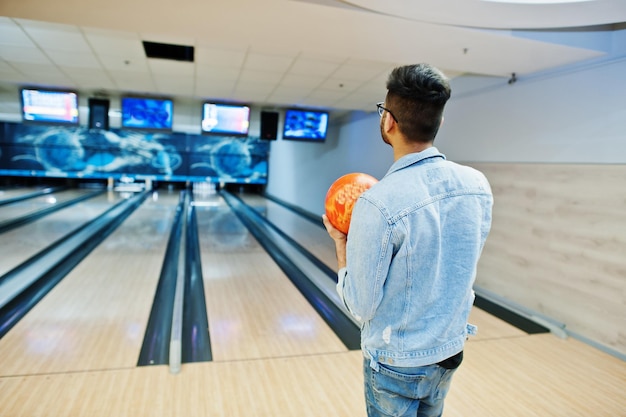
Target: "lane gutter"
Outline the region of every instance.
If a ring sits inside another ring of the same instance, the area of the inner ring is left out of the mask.
[[[170,235],[153,304],[138,361],[136,366],[161,365],[168,364],[172,375],[180,372],[182,363],[212,361],[212,355],[205,298],[195,210],[188,189],[181,192]]]

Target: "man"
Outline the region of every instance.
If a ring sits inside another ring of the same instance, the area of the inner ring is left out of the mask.
[[[393,148],[394,162],[385,176],[359,198],[355,205],[348,236],[335,229],[324,214],[324,223],[336,247],[339,271],[338,293],[351,314],[361,323],[361,346],[364,356],[365,395],[368,416],[441,416],[452,375],[461,362],[465,340],[476,328],[466,323],[475,297],[472,289],[479,257],[490,228],[493,199],[488,181],[479,171],[448,161],[432,144],[443,119],[443,111],[451,91],[448,81],[440,71],[426,63],[395,68],[388,77],[386,101],[378,104],[382,140]]]

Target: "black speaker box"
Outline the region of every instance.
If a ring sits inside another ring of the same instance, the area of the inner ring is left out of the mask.
[[[277,139],[278,127],[278,123],[279,113],[277,112],[261,111],[260,136],[261,139],[269,140],[273,140]]]
[[[108,115],[110,103],[108,99],[99,99],[89,98],[89,129],[100,129],[109,130],[109,117]]]

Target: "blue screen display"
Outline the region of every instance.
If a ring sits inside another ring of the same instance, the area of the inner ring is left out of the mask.
[[[122,127],[127,128],[131,128],[155,130],[171,130],[173,118],[173,102],[169,99],[141,98],[134,97],[123,97],[121,101],[122,119]]]
[[[328,126],[328,113],[321,111],[315,111],[292,109],[288,109],[285,113],[285,119],[283,133],[283,139],[290,139],[309,140],[318,141],[324,141],[326,137]]]
[[[23,121],[28,122],[54,123],[70,125],[77,125],[79,121],[78,101],[78,97],[75,92],[65,91],[58,91],[23,88],[21,92],[23,114]]]

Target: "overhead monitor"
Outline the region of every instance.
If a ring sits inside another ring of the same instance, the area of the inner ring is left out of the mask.
[[[75,125],[79,125],[78,94],[73,91],[52,90],[37,88],[21,88],[22,117],[24,122],[45,123],[54,124]]]
[[[121,124],[123,128],[128,128],[160,131],[164,130],[169,132],[172,128],[173,118],[173,100],[164,98],[134,97],[122,97],[121,102],[122,121]]]
[[[328,112],[323,111],[296,109],[286,109],[285,114],[283,133],[283,139],[315,141],[323,142],[326,138],[328,127]]]
[[[236,136],[247,136],[249,132],[250,118],[250,107],[246,105],[217,103],[207,102],[203,104],[202,112],[201,129],[203,133],[213,135]]]

